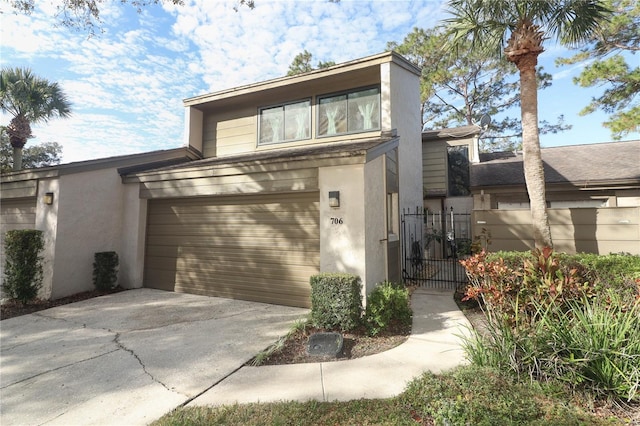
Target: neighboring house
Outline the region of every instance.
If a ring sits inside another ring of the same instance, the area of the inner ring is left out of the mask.
[[[585,252],[604,254],[612,252],[627,252],[640,255],[640,141],[630,141],[542,148],[541,152],[544,166],[548,212],[554,248],[568,253]],[[533,247],[533,240],[528,198],[524,178],[522,153],[496,153],[492,154],[480,154],[481,163],[471,164],[471,190],[474,201],[472,223],[474,237],[490,234],[489,250],[526,250]]]
[[[420,133],[419,69],[395,53],[385,53],[315,71],[186,99],[186,145],[183,164],[160,165],[155,161],[101,167],[100,163],[87,162],[87,172],[71,169],[50,182],[45,169],[3,176],[2,203],[7,185],[36,187],[19,196],[30,199],[36,228],[45,230],[48,240],[47,252],[49,296],[56,298],[91,288],[91,267],[94,251],[118,250],[121,264],[120,280],[124,286],[153,288],[297,306],[310,306],[309,276],[321,272],[350,272],[362,277],[364,295],[385,279],[400,281],[399,211],[422,204],[422,149]],[[54,205],[43,205],[45,193],[53,193]],[[106,187],[87,184],[92,181],[105,182]],[[61,172],[65,166],[50,169]]]
[[[45,245],[43,253],[44,278],[41,296],[54,299],[92,289],[92,266],[94,252],[115,250],[120,256],[120,282],[123,287],[136,287],[141,281],[141,276],[137,275],[135,264],[143,259],[135,229],[145,224],[139,219],[146,214],[144,203],[139,201],[139,189],[123,185],[118,171],[119,167],[157,167],[189,161],[200,157],[195,151],[185,148],[176,149],[72,163],[63,165],[10,173],[0,176],[0,247],[3,252],[5,231],[17,229],[38,229],[44,232]],[[3,280],[4,256],[0,256],[0,275]]]
[[[452,252],[450,238],[456,239],[457,255],[467,254],[470,250],[471,234],[470,215],[473,205],[470,189],[470,164],[479,162],[479,138],[482,128],[475,125],[427,131],[422,131],[423,167],[423,211],[412,217],[423,223],[422,230],[412,234],[421,234],[426,258],[441,258],[451,256]],[[411,235],[407,235],[405,239],[412,239]],[[405,215],[405,219],[411,216]],[[410,228],[408,234],[412,233]]]
[[[435,212],[453,210],[458,213],[470,213],[473,207],[470,189],[469,170],[470,163],[479,163],[479,137],[482,129],[474,124],[460,127],[426,131],[422,132],[423,158],[423,175],[424,207],[430,211]]]

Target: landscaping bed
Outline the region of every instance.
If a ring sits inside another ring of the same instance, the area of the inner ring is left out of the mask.
[[[29,314],[54,307],[89,299],[114,293],[125,291],[122,287],[117,287],[109,291],[99,290],[93,290],[79,293],[59,299],[51,300],[45,300],[37,299],[26,304],[20,302],[12,299],[2,303],[0,306],[0,320],[3,320],[23,315]]]
[[[342,333],[344,341],[342,350],[337,357],[313,355],[309,355],[307,349],[309,336],[315,333],[325,332],[326,330],[309,326],[301,329],[297,329],[293,331],[277,345],[278,349],[263,358],[259,356],[250,361],[247,365],[273,365],[320,362],[358,358],[383,352],[393,348],[405,342],[410,334],[410,328],[398,326],[390,327],[385,333],[374,336],[369,336],[364,328]]]

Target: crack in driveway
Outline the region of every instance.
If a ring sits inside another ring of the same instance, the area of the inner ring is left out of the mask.
[[[171,388],[160,380],[153,376],[147,369],[144,363],[140,357],[131,349],[127,348],[124,344],[120,342],[121,333],[116,333],[114,340],[113,340],[118,348],[127,352],[133,356],[141,366],[144,373],[151,378],[151,380],[159,384],[167,390],[184,396],[188,398],[188,396]]]
[[[47,370],[37,374],[24,378],[1,387],[0,389],[5,389],[32,379],[38,377],[60,370],[66,368],[73,366],[105,356],[118,351],[120,349],[118,348],[102,353],[92,357],[87,358],[71,363],[59,366],[55,368]]]

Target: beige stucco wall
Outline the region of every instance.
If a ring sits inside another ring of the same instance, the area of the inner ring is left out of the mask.
[[[582,208],[548,209],[548,213],[554,249],[566,253],[585,252],[601,254],[624,252],[640,255],[640,207],[615,207],[613,208]],[[482,228],[487,229],[491,235],[491,243],[488,247],[489,251],[510,250],[528,250],[533,248],[533,241],[530,212],[526,210],[489,210],[483,211],[475,210],[472,216],[473,235],[480,235]]]
[[[120,266],[119,285],[125,288],[140,288],[143,284],[144,262],[144,254],[148,199],[140,199],[140,186],[137,184],[124,184],[122,193],[123,203],[121,236],[119,256],[120,260]]]
[[[366,279],[367,275],[366,271],[365,244],[366,239],[365,222],[365,199],[364,164],[346,166],[324,167],[319,169],[320,209],[320,272],[341,272],[350,273],[360,276],[363,282],[363,288],[367,288]],[[328,191],[340,191],[340,207],[336,208],[329,206]]]
[[[58,225],[57,221],[59,206],[59,178],[52,179],[40,180],[38,183],[38,194],[36,204],[36,214],[35,229],[43,231],[44,242],[44,246],[42,254],[43,264],[43,281],[39,296],[46,299],[52,297],[52,291],[54,271]],[[53,204],[49,205],[44,203],[44,195],[49,192],[54,194]]]
[[[203,151],[203,112],[193,107],[185,107],[185,123],[184,142],[184,146],[190,146],[201,152]]]
[[[389,130],[396,129],[400,138],[398,153],[399,165],[399,182],[400,188],[399,199],[400,209],[413,209],[417,206],[422,205],[423,194],[422,181],[423,177],[422,162],[422,143],[421,134],[420,103],[419,76],[394,63],[383,63],[380,68],[381,75],[382,121],[383,130]]]
[[[366,270],[363,286],[366,294],[370,293],[374,288],[376,284],[385,280],[387,263],[386,254],[386,242],[387,238],[386,229],[386,204],[385,171],[384,156],[380,156],[366,164],[364,169],[365,179],[364,204],[365,245],[366,255]]]
[[[59,178],[59,190],[55,196],[58,200],[57,223],[57,236],[55,246],[55,262],[53,270],[53,289],[51,297],[55,299],[79,292],[93,289],[92,277],[94,253],[104,251],[116,251],[120,255],[120,241],[122,233],[123,187],[120,177],[115,169],[109,168],[94,171],[64,175]]]

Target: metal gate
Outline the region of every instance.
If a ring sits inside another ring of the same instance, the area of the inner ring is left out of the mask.
[[[452,208],[449,212],[431,212],[419,207],[415,211],[403,210],[401,221],[402,243],[402,263],[403,279],[405,283],[438,289],[450,289],[454,290],[465,285],[467,281],[466,273],[459,260],[469,255],[471,251],[470,224],[470,214],[455,213]]]

